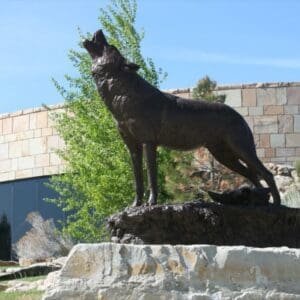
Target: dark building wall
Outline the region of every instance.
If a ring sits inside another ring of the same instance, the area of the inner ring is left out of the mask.
[[[38,211],[45,220],[51,218],[56,221],[64,219],[64,213],[57,207],[53,204],[45,201],[44,198],[54,198],[58,195],[44,184],[49,182],[49,176],[45,177],[41,177],[21,180],[0,183],[0,215],[6,214],[11,227],[12,239],[12,243],[17,242],[26,232],[30,228],[26,221],[27,214],[33,211]]]

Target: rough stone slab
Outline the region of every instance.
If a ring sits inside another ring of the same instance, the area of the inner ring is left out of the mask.
[[[300,133],[297,133],[293,134],[286,134],[286,146],[289,147],[300,147]]]
[[[295,133],[299,133],[300,131],[300,115],[295,115],[294,118],[294,131]]]
[[[146,300],[163,299],[177,300],[198,299],[300,299],[300,249],[278,248],[270,248],[260,249],[241,246],[230,247],[207,245],[177,246],[165,245],[132,245],[103,243],[101,244],[78,244],[71,251],[65,265],[61,271],[49,274],[45,281],[46,291],[43,300],[97,299],[106,300],[106,299],[131,300],[142,299]]]
[[[278,129],[278,120],[277,116],[259,116],[254,119],[254,128],[257,128],[256,133],[276,133]]]
[[[227,245],[242,245],[258,247],[286,246],[296,248],[300,247],[300,209],[296,209],[288,208],[283,206],[277,209],[273,209],[272,205],[255,207],[245,206],[219,205],[221,204],[196,201],[182,204],[147,206],[127,209],[110,217],[108,221],[108,226],[114,241],[125,243],[166,244],[204,244]]]
[[[277,88],[258,88],[257,91],[257,102],[258,106],[273,105],[282,105],[287,103],[287,95],[286,88],[284,87],[279,87]]]
[[[225,103],[230,106],[233,107],[241,107],[242,105],[242,99],[241,90],[239,89],[234,89],[230,90],[226,90],[219,92],[218,90],[217,93],[218,95],[222,95],[222,94],[226,95],[226,98]]]
[[[243,89],[242,92],[242,106],[255,106],[257,105],[256,100],[256,90],[254,89]]]
[[[289,87],[287,88],[287,92],[288,104],[291,105],[299,105],[300,101],[300,88],[298,87]]]
[[[271,147],[284,147],[285,145],[285,135],[283,134],[271,134],[270,137],[270,141]]]

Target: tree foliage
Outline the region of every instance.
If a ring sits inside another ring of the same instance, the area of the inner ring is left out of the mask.
[[[200,99],[205,100],[211,102],[217,102],[224,103],[225,101],[226,96],[222,94],[215,94],[215,91],[217,87],[217,82],[211,79],[210,78],[210,77],[206,75],[206,76],[199,80],[195,88],[193,89],[192,94],[194,99]]]
[[[133,199],[133,176],[128,152],[117,131],[115,122],[97,93],[95,85],[91,75],[91,60],[85,50],[70,50],[69,57],[74,66],[79,71],[79,76],[74,78],[66,75],[68,85],[67,89],[54,80],[55,85],[65,100],[65,109],[54,115],[58,132],[65,142],[65,149],[58,151],[66,164],[66,169],[64,174],[52,178],[51,187],[58,192],[60,198],[51,200],[67,212],[67,219],[63,229],[74,238],[80,241],[101,241],[105,236],[103,225],[106,217],[131,203]],[[100,11],[100,18],[101,27],[105,32],[109,42],[119,48],[122,53],[128,59],[140,65],[140,74],[148,81],[157,86],[166,74],[156,67],[151,59],[144,59],[141,53],[141,44],[144,34],[137,31],[135,26],[137,7],[136,0],[112,0],[110,5]],[[165,161],[170,159],[170,152],[163,152],[159,160]],[[161,187],[165,177],[162,168],[159,174]],[[81,33],[81,39],[85,38]]]

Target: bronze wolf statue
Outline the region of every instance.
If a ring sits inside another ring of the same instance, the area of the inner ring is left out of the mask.
[[[150,84],[137,73],[139,66],[126,60],[115,47],[107,42],[103,33],[100,29],[94,35],[92,40],[86,40],[82,43],[92,58],[92,74],[99,93],[116,120],[120,133],[130,152],[135,179],[136,193],[133,205],[138,206],[142,204],[144,190],[142,166],[143,152],[144,146],[147,168],[150,193],[148,204],[154,206],[157,202],[157,167],[156,158],[158,145],[178,150],[191,150],[204,145],[220,163],[250,180],[256,187],[262,188],[259,177],[263,178],[269,186],[275,206],[279,206],[281,202],[279,193],[272,174],[266,169],[257,156],[252,132],[241,115],[227,105],[219,103],[209,103],[205,101],[184,99],[161,91]]]

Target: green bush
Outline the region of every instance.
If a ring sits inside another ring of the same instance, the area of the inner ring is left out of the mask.
[[[298,177],[300,177],[300,160],[296,160],[295,165],[295,167]]]

